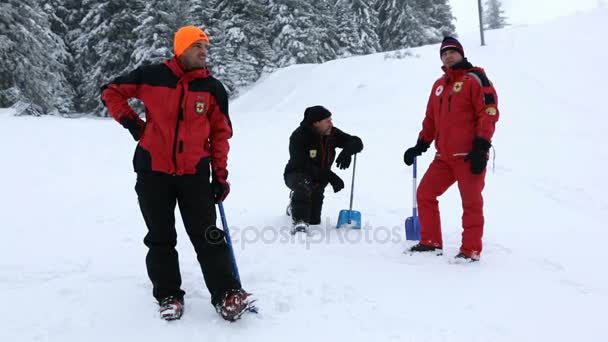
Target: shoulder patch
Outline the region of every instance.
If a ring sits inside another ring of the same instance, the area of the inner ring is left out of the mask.
[[[439,85],[435,90],[435,94],[436,96],[440,96],[442,94],[444,87],[443,85]]]
[[[472,76],[479,82],[482,87],[486,87],[491,86],[491,82],[490,81],[485,74],[485,73],[479,70],[472,70],[468,72],[467,73],[467,74]]]

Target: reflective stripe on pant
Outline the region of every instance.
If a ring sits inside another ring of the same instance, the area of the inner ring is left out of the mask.
[[[417,198],[421,229],[421,244],[443,247],[440,217],[437,197],[441,196],[450,186],[457,182],[461,197],[463,210],[462,221],[463,232],[460,252],[468,256],[479,255],[482,250],[482,241],[484,221],[482,192],[485,184],[485,171],[479,175],[473,174],[470,169],[470,162],[465,162],[463,157],[448,160],[436,159],[432,162],[422,179],[417,191]]]

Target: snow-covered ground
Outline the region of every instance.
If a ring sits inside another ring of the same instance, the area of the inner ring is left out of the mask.
[[[608,19],[608,10],[600,10],[548,24],[488,32],[490,45],[480,48],[475,34],[460,37],[471,63],[485,67],[499,93],[501,116],[493,143],[496,147],[496,168],[487,174],[485,247],[481,263],[466,265],[448,264],[459,248],[461,205],[456,187],[441,197],[445,250],[444,257],[407,256],[401,252],[412,243],[404,240],[403,221],[411,212],[411,169],[404,166],[401,153],[415,142],[432,82],[441,74],[437,45],[412,50],[417,58],[385,59],[383,54],[345,59],[318,65],[296,65],[271,74],[230,105],[235,132],[229,163],[232,191],[225,204],[244,287],[258,297],[261,311],[233,324],[222,321],[212,308],[191,245],[180,222],[178,226],[178,243],[187,311],[182,320],[169,323],[159,320],[145,268],[143,238],[146,230],[137,205],[131,161],[135,145],[128,133],[112,120],[14,117],[9,109],[0,109],[1,185],[0,291],[2,300],[0,341],[372,341],[606,341],[603,312],[608,305],[608,278],[604,260],[608,213],[607,185],[604,177],[608,156],[603,138],[608,127],[603,66],[608,54],[601,29]],[[363,212],[363,230],[334,229],[339,210],[348,207],[351,170],[339,171],[348,187],[336,195],[328,188],[323,214],[325,222],[309,240],[287,235],[288,218],[283,215],[288,193],[282,179],[289,135],[299,122],[305,107],[321,103],[333,111],[335,125],[362,138],[366,147],[358,159],[354,208]],[[432,150],[420,158],[419,168],[425,171],[432,158]]]

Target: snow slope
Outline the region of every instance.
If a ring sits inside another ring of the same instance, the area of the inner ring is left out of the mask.
[[[607,186],[603,178],[608,161],[602,137],[607,128],[606,109],[601,104],[605,77],[600,67],[608,55],[600,29],[608,18],[608,11],[600,10],[548,24],[488,32],[492,45],[480,48],[475,33],[461,38],[471,63],[485,67],[498,91],[502,116],[493,142],[496,147],[496,168],[486,178],[486,218],[485,247],[481,263],[463,266],[447,264],[459,248],[461,208],[456,187],[440,198],[446,254],[442,257],[407,256],[401,252],[412,243],[404,241],[403,222],[411,210],[411,169],[402,165],[402,151],[415,142],[432,82],[440,75],[437,44],[412,50],[417,58],[387,59],[381,54],[345,59],[318,65],[296,65],[271,74],[230,105],[235,132],[229,163],[232,191],[225,205],[244,287],[258,297],[262,312],[233,324],[222,321],[212,309],[192,247],[178,218],[178,243],[187,310],[181,321],[167,323],[159,320],[144,266],[145,249],[142,240],[146,230],[137,205],[131,161],[134,144],[128,133],[112,120],[14,117],[8,109],[0,109],[0,145],[3,149],[0,173],[2,238],[0,244],[1,341],[208,341],[370,341],[535,341],[606,340],[603,313],[608,303],[608,283],[603,252],[608,214]],[[299,122],[305,106],[323,104],[333,112],[335,125],[362,138],[366,147],[358,159],[354,208],[363,212],[364,230],[333,229],[340,209],[347,208],[351,170],[339,171],[348,188],[335,195],[328,187],[323,214],[325,221],[308,240],[287,235],[288,218],[282,215],[289,196],[282,179],[289,135]],[[432,151],[420,158],[419,167],[425,171],[432,158]]]
[[[543,23],[552,21],[559,17],[583,13],[587,12],[593,9],[605,7],[608,3],[604,0],[579,0],[575,1],[567,0],[501,0],[503,10],[509,24],[515,26],[524,26]],[[456,19],[455,23],[458,34],[462,34],[472,32],[479,32],[478,9],[478,0],[450,0],[453,14]],[[481,3],[486,4],[485,0]]]

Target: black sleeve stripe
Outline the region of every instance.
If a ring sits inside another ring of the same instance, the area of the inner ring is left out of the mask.
[[[231,120],[229,116],[229,111],[228,98],[227,93],[222,83],[218,79],[213,78],[214,81],[211,90],[212,95],[216,98],[220,111],[225,115],[229,125],[232,130],[232,125]]]
[[[171,88],[176,88],[179,78],[173,74],[171,70],[164,64],[155,64],[153,65],[141,66],[126,75],[122,75],[114,79],[110,84],[121,85],[140,85],[144,84],[154,86],[159,86]],[[103,90],[108,86],[104,86]]]
[[[472,70],[468,73],[474,76],[480,82],[483,87],[486,87],[491,86],[491,82],[490,81],[484,73],[478,70]]]
[[[229,113],[228,98],[227,93],[222,83],[216,80],[216,81],[213,88],[212,86],[212,94],[215,96],[221,111],[227,117],[229,122],[230,122]]]
[[[484,103],[487,105],[496,104],[496,102],[495,97],[493,93],[484,93]]]

